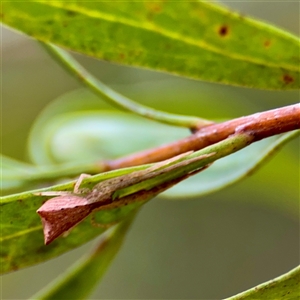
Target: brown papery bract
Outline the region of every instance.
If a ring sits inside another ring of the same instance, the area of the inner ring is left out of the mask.
[[[74,195],[65,195],[52,198],[45,202],[37,211],[40,216],[42,220],[43,227],[44,233],[44,241],[46,245],[50,243],[55,239],[68,230],[77,224],[90,214],[93,209],[93,205],[89,204],[85,198]]]

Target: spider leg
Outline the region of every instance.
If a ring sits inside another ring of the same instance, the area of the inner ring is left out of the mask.
[[[46,191],[44,192],[34,193],[34,195],[41,196],[59,196],[68,195],[72,194],[72,192],[64,191]]]
[[[80,189],[79,188],[83,180],[89,177],[91,177],[91,175],[83,173],[83,174],[80,175],[75,184],[74,188],[74,192],[75,194],[79,194],[80,193]]]

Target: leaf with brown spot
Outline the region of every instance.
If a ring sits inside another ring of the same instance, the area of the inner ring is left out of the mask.
[[[291,90],[300,88],[299,69],[300,62],[299,55],[300,44],[298,37],[268,24],[237,13],[216,4],[206,1],[193,2],[189,1],[160,1],[153,3],[146,0],[142,1],[123,1],[119,2],[107,1],[43,1],[34,2],[21,2],[7,1],[2,3],[2,22],[39,40],[52,43],[77,52],[112,62],[152,69],[201,80],[264,89]],[[289,78],[283,79],[285,74],[289,74]]]

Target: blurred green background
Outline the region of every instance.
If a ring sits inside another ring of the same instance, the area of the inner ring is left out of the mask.
[[[153,200],[142,209],[129,234],[124,246],[91,299],[219,299],[230,296],[288,271],[299,263],[299,139],[290,143],[260,171],[242,182],[211,195],[188,201]],[[141,103],[171,112],[196,115],[207,118],[232,118],[299,102],[299,92],[278,92],[239,88],[195,81],[146,70],[119,66],[77,55],[79,61],[101,80],[125,95]],[[82,87],[43,51],[37,42],[6,28],[2,28],[2,148],[3,154],[27,161],[26,141],[30,128],[40,111],[50,102],[65,93]],[[96,241],[48,262],[3,276],[2,281],[2,299],[26,299],[58,275],[90,248]],[[299,2],[269,2],[254,1],[229,2],[225,4],[244,13],[270,22],[299,35]],[[289,203],[285,206],[271,205],[278,202]]]

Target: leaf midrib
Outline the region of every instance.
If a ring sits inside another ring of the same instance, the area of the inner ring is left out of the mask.
[[[7,241],[5,240],[13,239],[17,237],[23,236],[32,232],[42,230],[42,225],[38,225],[40,226],[31,227],[27,229],[19,231],[10,235],[2,235],[0,238],[0,242]]]

